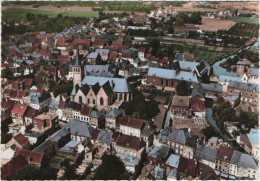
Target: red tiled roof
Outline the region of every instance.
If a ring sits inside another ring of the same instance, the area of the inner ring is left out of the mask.
[[[99,134],[99,130],[98,129],[94,129],[91,137],[92,140],[96,140]]]
[[[18,172],[25,168],[26,166],[27,168],[28,163],[27,158],[26,160],[23,156],[19,155],[17,156],[16,156],[11,160],[1,167],[1,179],[5,180],[9,178],[9,177],[14,175]]]
[[[11,95],[13,90],[11,89],[5,89],[4,91],[4,95],[9,95],[10,96]]]
[[[65,43],[67,41],[71,39],[68,37],[63,37],[65,36],[58,38],[57,42],[57,46],[66,46]]]
[[[131,57],[131,53],[123,53],[122,56],[123,57],[127,58]]]
[[[23,156],[26,160],[29,156],[31,160],[29,161],[36,164],[41,164],[44,154],[45,153],[39,152],[28,150],[22,149],[18,149],[15,154],[15,156],[21,155],[22,156]]]
[[[51,53],[47,50],[38,50],[37,53],[42,55],[49,56],[50,54]]]
[[[33,80],[32,78],[25,78],[25,81],[24,82],[25,86],[32,86]]]
[[[81,113],[81,114],[86,115],[90,115],[92,108],[86,105],[83,107],[82,106]]]
[[[19,114],[23,116],[25,113],[28,107],[28,105],[22,104],[19,103],[19,104],[14,105],[13,109],[12,109],[11,113]]]
[[[163,57],[163,59],[160,59],[159,62],[165,64],[169,63],[167,62],[172,62],[173,60],[173,58],[169,57]]]
[[[118,119],[118,123],[119,125],[123,125],[131,127],[138,129],[142,129],[142,127],[144,123],[144,121],[139,119],[131,118],[130,117],[125,115],[124,117],[119,117]]]
[[[58,104],[58,108],[62,108],[65,104],[65,101],[60,101],[59,106]]]
[[[114,61],[118,58],[118,53],[109,53],[108,59]]]
[[[153,61],[158,62],[159,58],[154,56],[151,56],[150,59],[150,61]]]
[[[52,74],[56,74],[57,70],[57,67],[54,67],[46,66],[47,70]]]
[[[12,62],[11,60],[8,60],[4,62],[0,65],[3,67],[11,67],[13,63]]]
[[[195,161],[193,160],[182,157],[180,157],[180,159],[178,167],[178,171],[182,172],[186,172],[194,177],[195,175],[196,168],[197,166]]]
[[[118,48],[117,46],[112,46],[114,47],[110,46],[106,46],[103,48],[108,49],[111,51],[113,51],[117,52]]]
[[[114,132],[112,136],[112,139],[116,141],[117,141],[118,137],[119,139],[120,133],[118,132]]]
[[[147,51],[147,47],[139,47],[138,50],[138,52],[146,52]]]
[[[94,45],[104,45],[107,41],[103,39],[96,39],[94,43]]]
[[[74,106],[73,110],[80,111],[81,111],[81,110],[83,106],[84,105],[80,104],[77,103],[75,107]]]
[[[16,80],[15,82],[12,82],[12,85],[13,89],[19,90],[19,84]]]
[[[204,138],[206,136],[204,134],[199,132],[193,131],[190,132],[191,136],[193,136],[191,135],[197,136],[201,138]]]
[[[122,134],[121,133],[119,138],[116,142],[117,145],[123,147],[130,148],[135,150],[139,150],[141,143],[140,139],[138,137],[130,136]]]
[[[7,99],[9,100],[4,99],[6,98],[2,98],[1,104],[1,108],[5,109],[9,109],[13,107],[15,103],[15,101]]]
[[[69,62],[71,59],[71,57],[69,56],[58,56],[58,61],[61,62]]]
[[[32,118],[36,116],[37,110],[31,107],[28,107],[28,109],[25,114],[24,116],[27,117]]]
[[[112,46],[118,46],[122,45],[122,42],[117,41],[113,41],[112,44]]]
[[[28,143],[29,143],[28,137],[27,139],[23,134],[19,133],[17,135],[13,137],[14,139],[15,140],[22,146]]]
[[[15,90],[11,93],[10,97],[12,98],[16,98],[18,92],[19,91]]]
[[[71,46],[84,45],[89,47],[90,45],[90,40],[86,39],[73,39],[72,44],[71,42]]]
[[[216,158],[216,159],[224,161],[230,161],[232,157],[234,150],[232,148],[221,146],[218,151]]]
[[[151,54],[147,54],[146,53],[145,58],[149,60],[151,56]]]
[[[22,90],[18,91],[18,93],[16,97],[17,99],[21,99],[25,96],[27,95],[27,91],[23,91]]]

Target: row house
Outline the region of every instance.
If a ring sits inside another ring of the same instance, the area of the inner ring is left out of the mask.
[[[216,164],[216,165],[215,169],[220,171],[224,173],[225,174],[229,174],[230,168],[230,163],[234,150],[228,147],[221,146],[218,151],[215,162]]]
[[[16,149],[20,148],[29,150],[30,148],[30,143],[28,139],[29,138],[27,138],[21,133],[17,133],[19,134],[14,135],[11,140],[7,143],[6,144],[6,148],[10,147],[14,147],[15,144]]]
[[[207,165],[213,169],[217,168],[216,167],[216,163],[215,162],[218,150],[216,148],[212,148],[208,146],[206,146],[198,145],[198,148],[195,150],[194,157],[196,159],[200,162],[206,165]]]
[[[30,107],[31,107],[37,110],[42,111],[47,110],[52,100],[52,98],[49,92],[46,92],[41,95],[37,94],[30,94],[30,105],[29,103]]]
[[[200,119],[205,120],[206,113],[205,110],[205,100],[203,92],[203,88],[201,84],[199,83],[195,85],[192,90],[191,100],[191,107],[194,114],[194,118],[196,119]]]
[[[167,141],[167,145],[174,150],[176,154],[183,155],[184,153],[185,145],[188,138],[189,136],[190,138],[190,133],[188,132],[183,131],[185,130],[173,130],[168,136]]]
[[[114,129],[115,131],[118,127],[118,124],[119,118],[123,116],[123,111],[121,110],[113,109],[109,111],[105,116],[105,127],[109,129]]]
[[[189,72],[180,71],[165,69],[160,68],[156,68],[150,67],[148,71],[148,74],[146,78],[147,80],[147,84],[150,84],[155,86],[159,88],[169,89],[176,88],[179,82],[184,80],[190,84],[191,86],[195,86],[195,84],[199,82],[198,81],[196,74]]]
[[[137,119],[133,118],[128,117],[130,116],[125,115],[124,117],[119,117],[117,123],[119,127],[119,132],[123,133],[124,134],[132,136],[141,137],[141,132],[144,126],[144,120]]]
[[[172,100],[171,113],[173,118],[176,119],[187,119],[192,117],[192,109],[190,109],[190,98],[186,96],[180,96],[174,95],[176,96],[173,96]]]
[[[116,139],[114,147],[117,153],[123,155],[127,155],[139,158],[141,158],[143,153],[145,144],[143,142],[140,138],[132,136],[126,135],[119,133],[118,138]]]

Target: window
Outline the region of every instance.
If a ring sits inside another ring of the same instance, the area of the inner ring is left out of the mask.
[[[21,116],[22,115],[18,114],[18,118],[21,118]]]
[[[15,113],[12,113],[12,117],[15,117]]]
[[[166,80],[166,84],[168,87],[168,80]]]
[[[90,104],[90,99],[88,98],[87,102],[88,100],[88,104]]]
[[[79,103],[82,104],[82,96],[79,96]]]
[[[34,120],[34,123],[37,123],[37,120]]]
[[[94,98],[92,102],[93,102],[94,105],[95,103],[95,99]]]
[[[103,97],[101,97],[100,100],[100,105],[103,105],[104,103]]]
[[[163,79],[161,79],[161,85],[163,85]]]
[[[171,86],[173,86],[173,80],[171,80]]]

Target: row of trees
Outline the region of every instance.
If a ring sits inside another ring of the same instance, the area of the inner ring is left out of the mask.
[[[223,130],[224,122],[239,122],[240,126],[242,125],[240,124],[244,124],[249,128],[253,128],[258,125],[258,113],[254,112],[246,112],[240,109],[237,114],[236,110],[233,108],[232,107],[229,101],[225,101],[223,97],[219,97],[216,101],[213,106],[213,112],[214,116],[218,122],[219,127]]]

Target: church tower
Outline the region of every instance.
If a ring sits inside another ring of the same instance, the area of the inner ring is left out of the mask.
[[[79,49],[77,49],[76,56],[75,64],[73,65],[71,65],[71,69],[73,76],[73,87],[78,84],[81,88],[81,84],[83,77],[83,69],[81,63],[81,61],[79,59]]]

